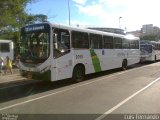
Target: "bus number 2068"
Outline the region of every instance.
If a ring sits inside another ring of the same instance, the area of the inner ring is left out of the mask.
[[[83,55],[76,55],[76,59],[83,59]]]

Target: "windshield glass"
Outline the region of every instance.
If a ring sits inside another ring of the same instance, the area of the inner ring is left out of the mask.
[[[49,45],[50,39],[49,28],[48,30],[44,30],[43,26],[42,28],[38,27],[37,26],[33,28],[33,26],[32,25],[32,29],[26,28],[28,29],[24,28],[21,33],[20,48],[21,60],[22,62],[31,63],[40,63],[45,61],[49,56]]]
[[[142,56],[143,55],[148,55],[146,54],[152,53],[152,45],[141,45],[140,49],[141,51]]]

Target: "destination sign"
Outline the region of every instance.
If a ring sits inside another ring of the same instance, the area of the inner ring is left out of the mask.
[[[50,31],[50,25],[48,24],[33,24],[35,25],[30,25],[22,28],[22,31],[26,32],[39,31],[47,31],[45,32]]]
[[[30,26],[25,28],[26,33],[27,32],[31,31],[44,30],[44,25],[40,25],[42,26]]]

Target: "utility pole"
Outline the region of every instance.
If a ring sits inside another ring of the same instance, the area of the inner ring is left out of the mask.
[[[121,28],[120,19],[123,17],[119,17],[119,28]]]
[[[70,25],[70,0],[68,0],[68,8],[69,20],[69,27]]]

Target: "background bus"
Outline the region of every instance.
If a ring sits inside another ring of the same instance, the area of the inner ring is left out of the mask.
[[[145,40],[141,40],[140,43],[141,57],[140,61],[142,62],[149,61],[155,62],[155,61],[160,59],[160,42]]]
[[[0,40],[0,57],[2,57],[5,63],[6,56],[10,56],[8,57],[12,60],[14,60],[14,49],[13,42],[10,40]]]
[[[140,60],[139,38],[127,35],[128,36],[99,31],[66,26],[47,23],[42,23],[40,24],[35,24],[24,27],[21,30],[21,51],[20,68],[23,75],[33,76],[31,78],[39,79],[52,80],[50,81],[60,80],[68,78],[72,78],[77,81],[83,80],[85,75],[87,74],[118,68],[126,69],[128,65],[131,65],[139,62]]]

